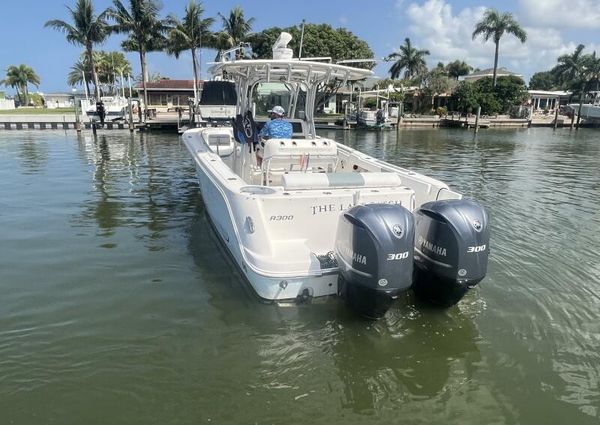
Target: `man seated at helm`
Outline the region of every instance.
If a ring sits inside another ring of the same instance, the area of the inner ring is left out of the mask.
[[[273,107],[269,112],[269,116],[271,120],[264,125],[259,133],[259,137],[261,138],[261,142],[258,144],[256,153],[257,165],[261,167],[263,155],[262,149],[264,146],[264,140],[272,138],[278,138],[289,139],[292,137],[293,131],[292,124],[284,119],[285,113],[284,108],[278,105]]]

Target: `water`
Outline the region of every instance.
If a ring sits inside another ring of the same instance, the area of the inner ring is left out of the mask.
[[[600,416],[600,144],[597,130],[482,130],[477,137],[462,130],[408,130],[400,132],[323,133],[381,158],[437,177],[486,206],[493,221],[489,276],[457,306],[443,311],[419,305],[409,293],[378,323],[355,319],[338,300],[301,307],[279,307],[257,303],[219,246],[206,219],[190,159],[177,136],[108,132],[95,139],[88,134],[78,138],[74,132],[0,132],[0,424],[279,424],[283,423],[408,424],[597,424]]]

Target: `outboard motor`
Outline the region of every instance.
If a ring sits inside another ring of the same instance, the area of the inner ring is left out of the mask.
[[[379,318],[383,316],[397,297],[411,286],[413,270],[414,220],[412,213],[400,205],[378,204],[354,206],[340,217],[336,235],[335,250],[340,270],[338,292],[345,298],[352,309],[369,318]]]
[[[413,285],[416,295],[433,303],[447,307],[454,305],[465,295],[467,291],[481,281],[486,275],[489,250],[489,238],[488,215],[476,201],[452,199],[424,203],[415,213],[415,264]]]

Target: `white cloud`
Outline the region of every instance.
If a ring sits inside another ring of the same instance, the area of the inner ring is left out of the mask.
[[[339,17],[339,22],[343,25],[347,25],[349,21],[347,17],[343,15]]]
[[[519,3],[523,13],[523,17],[528,24],[543,27],[551,26],[557,28],[577,28],[600,29],[600,0],[520,0]]]
[[[486,7],[467,7],[455,13],[447,0],[428,0],[421,4],[412,3],[405,9],[409,22],[410,41],[419,49],[428,49],[431,54],[427,59],[430,66],[440,61],[445,62],[456,60],[463,60],[473,66],[481,68],[489,68],[493,66],[494,45],[492,41],[485,42],[479,37],[473,40],[472,35],[476,22],[480,20]],[[517,15],[516,17],[523,25],[528,35],[526,43],[522,43],[512,35],[507,34],[500,40],[499,65],[524,75],[526,81],[535,72],[549,69],[555,65],[558,56],[574,51],[576,43],[564,41],[560,29],[546,22],[538,22],[531,20],[522,20]],[[600,0],[571,0],[577,3],[588,3],[592,10],[600,8]],[[555,3],[554,0],[537,1],[536,7],[546,10],[546,3]],[[521,0],[522,5],[533,4],[534,0]],[[591,52],[597,46],[587,45],[586,52]],[[598,7],[591,5],[592,1],[597,2]]]

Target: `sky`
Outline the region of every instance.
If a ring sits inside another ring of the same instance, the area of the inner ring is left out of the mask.
[[[283,27],[300,24],[303,18],[310,23],[327,23],[335,27],[345,27],[360,38],[368,42],[376,57],[380,59],[397,50],[408,36],[415,47],[431,51],[426,63],[432,68],[439,62],[462,60],[475,67],[483,69],[493,67],[494,44],[471,37],[475,24],[482,16],[486,8],[495,8],[502,12],[511,12],[528,33],[527,42],[523,44],[511,35],[505,35],[500,42],[499,65],[523,75],[527,82],[534,72],[551,69],[560,55],[573,52],[579,43],[586,45],[585,52],[600,51],[600,0],[373,0],[369,2],[361,0],[310,0],[289,1],[237,0],[204,0],[205,16],[217,18],[212,30],[219,30],[222,26],[217,14],[226,15],[237,4],[244,9],[246,17],[254,17],[253,32],[274,26]],[[46,21],[52,19],[68,20],[67,5],[74,6],[75,0],[2,0],[2,12],[0,23],[0,80],[9,65],[27,64],[32,67],[41,78],[40,92],[70,92],[66,79],[70,68],[80,55],[82,47],[68,44],[63,33],[43,26]],[[149,53],[148,58],[149,71],[174,79],[192,79],[191,57],[187,53],[177,59],[162,53]],[[173,14],[181,17],[188,0],[162,0],[162,15]],[[103,50],[119,50],[123,36],[113,35],[99,48]],[[215,51],[203,50],[202,55],[202,77],[207,79],[206,62],[214,59]],[[376,75],[382,78],[389,76],[390,63],[380,62],[375,69]],[[127,53],[135,74],[140,74],[139,58],[135,53]],[[93,0],[98,12],[112,5],[112,0]],[[13,90],[1,87],[9,93]]]

